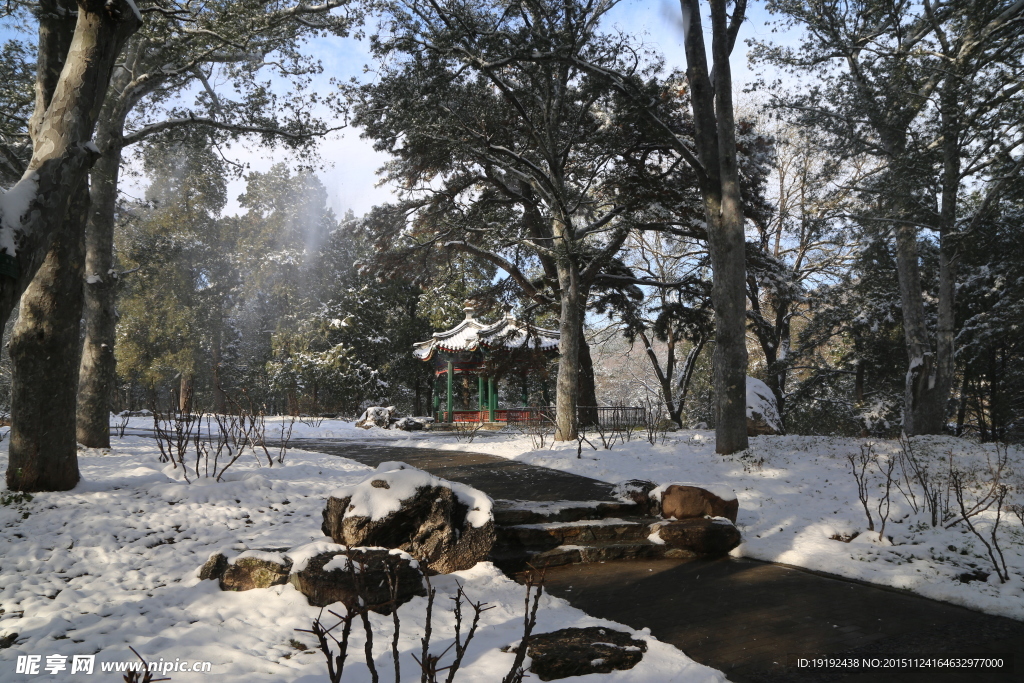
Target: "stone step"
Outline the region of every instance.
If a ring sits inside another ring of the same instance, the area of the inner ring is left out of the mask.
[[[651,534],[650,524],[657,521],[653,518],[609,518],[593,520],[584,520],[569,522],[555,522],[502,526],[496,528],[497,536],[496,547],[500,552],[525,551],[542,551],[565,545],[588,545],[604,542],[630,542],[644,540]]]
[[[496,548],[489,559],[507,573],[515,573],[532,567],[538,569],[571,564],[590,563],[618,560],[641,560],[671,558],[683,558],[696,556],[693,552],[654,543],[645,539],[631,542],[601,542],[585,545],[564,545],[538,552],[503,553]]]
[[[500,526],[550,523],[555,522],[570,522],[634,516],[642,514],[637,504],[631,502],[609,501],[559,501],[545,502],[514,500],[497,500],[494,507],[495,523]]]

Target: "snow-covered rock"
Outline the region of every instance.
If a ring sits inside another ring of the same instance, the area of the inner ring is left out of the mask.
[[[785,434],[777,403],[773,391],[763,382],[747,375],[746,380],[746,407],[747,429],[749,436]]]
[[[422,572],[417,561],[405,552],[380,548],[347,548],[342,552],[326,551],[305,559],[302,569],[291,574],[289,581],[312,605],[323,607],[339,601],[350,608],[356,605],[365,605],[372,611],[385,615],[417,596],[426,596]],[[391,582],[394,582],[395,594],[392,598]]]
[[[332,493],[323,512],[323,533],[338,543],[353,546],[379,546],[404,550],[439,573],[448,573],[469,568],[486,559],[496,538],[492,511],[493,501],[484,493],[463,484],[447,481],[401,463],[383,463],[376,472],[358,484],[340,489]]]
[[[368,407],[356,422],[354,426],[367,429],[375,426],[383,429],[387,429],[396,410],[396,406],[382,407]]]
[[[262,552],[249,550],[233,558],[229,559],[220,580],[220,586],[222,590],[243,591],[282,585],[287,582],[292,563],[289,559],[279,553]]]

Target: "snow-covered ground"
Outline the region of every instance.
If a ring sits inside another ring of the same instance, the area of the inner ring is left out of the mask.
[[[1024,503],[1024,452],[1011,446],[1001,480],[1009,487],[997,533],[1010,578],[1001,584],[984,544],[961,522],[947,528],[956,518],[932,528],[918,482],[903,479],[899,465],[893,470],[901,488],[912,493],[918,512],[894,484],[890,491],[890,509],[883,539],[879,540],[879,503],[884,501],[884,476],[873,462],[866,467],[868,503],[876,531],[870,533],[848,456],[858,457],[868,445],[884,467],[889,458],[899,458],[900,443],[890,440],[800,436],[765,436],[752,438],[749,451],[731,456],[715,455],[713,431],[681,430],[652,446],[643,432],[634,433],[629,443],[616,442],[609,451],[596,436],[589,437],[596,450],[585,444],[578,459],[576,442],[552,445],[549,439],[541,450],[530,436],[484,433],[472,439],[375,429],[361,430],[339,421],[326,421],[318,427],[296,426],[296,436],[389,439],[394,445],[483,452],[615,483],[641,478],[661,484],[680,481],[720,485],[735,490],[740,507],[737,525],[745,539],[732,555],[773,561],[897,588],[993,614],[1024,620],[1024,525],[1007,507]],[[916,437],[911,440],[912,452],[939,482],[940,505],[957,510],[955,496],[945,484],[951,457],[954,468],[967,472],[966,481],[983,481],[997,457],[996,446],[950,437]],[[995,506],[971,519],[988,542],[995,514]],[[979,571],[988,574],[987,580],[960,580]],[[977,487],[964,497],[968,510],[977,496]],[[850,542],[833,539],[855,536]]]
[[[250,458],[230,469],[222,483],[201,480],[188,484],[158,460],[158,450],[150,438],[125,436],[109,452],[86,450],[79,454],[83,481],[72,492],[36,494],[29,502],[0,489],[0,681],[47,680],[92,680],[86,673],[70,673],[75,655],[95,655],[95,677],[120,680],[121,673],[101,673],[103,663],[133,661],[132,646],[149,661],[211,662],[210,673],[168,672],[173,681],[326,682],[326,665],[310,634],[300,633],[318,613],[291,585],[236,593],[219,591],[215,581],[200,581],[195,572],[215,550],[284,549],[321,539],[321,511],[329,491],[364,478],[370,468],[342,458],[292,450],[283,466],[259,466]],[[438,592],[434,610],[432,651],[437,654],[452,642],[455,623],[449,607],[459,581],[470,598],[496,605],[486,613],[456,681],[499,681],[514,659],[500,649],[521,639],[525,591],[486,562],[470,570],[433,579]],[[700,665],[645,632],[633,632],[649,644],[641,664],[628,671],[582,677],[579,681],[639,681],[724,682],[721,673]],[[400,608],[403,681],[418,681],[420,675],[411,654],[419,654],[427,599],[416,598]],[[572,626],[605,626],[633,630],[585,615],[558,598],[542,598],[536,633]],[[385,680],[391,680],[391,617],[372,616],[377,666]],[[362,655],[365,636],[359,628],[353,630],[344,680],[356,683],[370,680]],[[367,438],[368,433],[334,421],[314,429],[296,425],[300,434]],[[40,655],[37,675],[17,672],[18,657]],[[394,438],[394,434],[372,429],[369,438]],[[47,672],[48,657],[65,668]],[[0,457],[0,471],[7,468],[6,444]],[[149,427],[143,419],[132,426]]]

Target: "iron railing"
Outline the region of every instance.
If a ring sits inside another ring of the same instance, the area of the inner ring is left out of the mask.
[[[643,407],[623,406],[578,406],[577,413],[579,424],[583,426],[598,426],[609,429],[639,427],[645,424],[646,415]],[[494,422],[504,423],[510,428],[534,428],[546,425],[554,426],[556,414],[555,407],[526,407],[518,408],[499,409],[494,411]],[[456,410],[450,415],[454,422],[486,422],[490,420],[490,411]],[[438,422],[449,423],[449,418],[447,411],[439,411]]]

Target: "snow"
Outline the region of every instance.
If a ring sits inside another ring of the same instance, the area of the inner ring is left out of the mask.
[[[310,559],[321,554],[329,552],[344,552],[348,550],[346,546],[323,540],[310,543],[288,551],[288,556],[293,561],[292,572],[295,573],[305,570]]]
[[[141,13],[138,8],[134,0],[126,0],[126,1],[134,14],[136,18],[141,23],[143,19]]]
[[[491,324],[485,324],[472,316],[473,308],[466,307],[467,314],[466,318],[450,330],[434,333],[433,339],[414,344],[413,356],[418,359],[425,360],[431,359],[436,349],[452,352],[467,351],[476,351],[479,347],[512,349],[525,348],[548,350],[558,348],[560,332],[541,328],[519,321],[510,314]]]
[[[283,566],[287,566],[289,562],[285,555],[280,553],[255,550],[247,550],[229,559],[229,564],[235,565],[239,560],[249,558],[258,560]]]
[[[0,681],[20,681],[13,662],[21,655],[96,655],[96,673],[103,662],[135,661],[130,645],[148,660],[212,662],[211,673],[171,672],[174,683],[216,680],[231,683],[319,683],[327,679],[325,663],[312,636],[295,629],[308,629],[321,609],[310,606],[291,584],[243,592],[220,591],[216,581],[200,581],[196,570],[214,553],[292,559],[295,572],[320,551],[342,553],[346,547],[329,542],[320,532],[321,510],[330,491],[382,473],[343,458],[291,449],[284,466],[259,467],[255,461],[236,464],[226,482],[185,484],[177,473],[158,462],[158,451],[152,439],[127,435],[109,451],[82,449],[79,459],[83,480],[73,491],[35,494],[31,501],[0,504],[0,638],[16,633],[13,645],[1,654]],[[455,622],[450,606],[460,584],[471,598],[495,606],[481,615],[481,625],[457,678],[460,683],[491,683],[510,668],[515,654],[500,649],[521,639],[525,590],[488,563],[480,563],[470,570],[430,578],[437,595],[434,607],[432,652],[439,653],[453,642]],[[656,680],[683,683],[724,683],[723,674],[694,662],[678,650],[641,631],[587,615],[557,597],[545,596],[541,601],[535,633],[594,626],[624,630],[648,644],[644,658],[633,670],[581,677],[580,683],[638,683]],[[427,599],[415,598],[400,608],[402,681],[412,683],[421,677],[411,655],[419,655]],[[374,658],[384,680],[391,680],[392,616],[370,615]],[[362,628],[354,628],[343,681],[365,683],[371,679],[362,655],[366,640]],[[34,681],[67,681],[66,672],[32,675]],[[1,449],[0,467],[7,468],[6,449]],[[344,611],[339,603],[326,610]]]
[[[418,489],[441,486],[451,488],[460,502],[468,507],[467,521],[475,528],[482,527],[493,518],[492,510],[493,502],[485,493],[463,484],[444,480],[402,463],[386,462],[380,465],[375,472],[355,485],[336,489],[330,496],[337,498],[351,498],[349,507],[343,517],[367,517],[373,521],[381,520],[400,509],[402,501],[413,497]]]
[[[22,230],[22,223],[23,217],[28,211],[32,201],[36,198],[38,187],[38,174],[34,173],[23,178],[11,188],[0,195],[0,252],[5,252],[12,257],[17,254],[15,239],[18,232]]]

